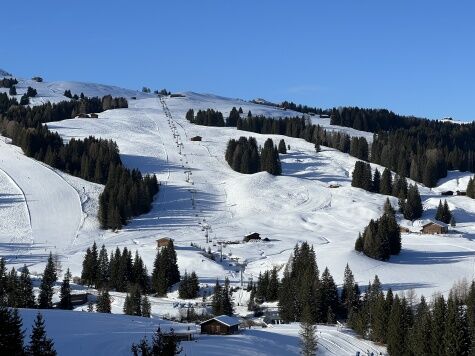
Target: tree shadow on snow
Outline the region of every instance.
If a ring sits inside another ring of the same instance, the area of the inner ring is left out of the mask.
[[[400,255],[392,256],[388,262],[396,264],[419,265],[426,264],[447,264],[459,262],[466,259],[473,258],[475,255],[475,251],[425,251],[413,250],[404,248]]]

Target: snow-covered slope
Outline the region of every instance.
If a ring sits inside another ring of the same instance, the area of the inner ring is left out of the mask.
[[[51,310],[41,310],[45,320],[45,326],[48,336],[53,338],[58,355],[130,355],[130,348],[133,343],[137,343],[144,337],[151,339],[153,334],[160,325],[162,332],[168,332],[172,327],[176,333],[189,332],[188,327],[194,334],[195,340],[180,343],[184,354],[198,356],[225,355],[248,356],[273,355],[277,356],[298,355],[300,350],[298,333],[299,329],[299,324],[279,325],[264,329],[260,327],[243,330],[238,335],[224,336],[199,335],[199,326],[174,323],[160,319],[154,319],[108,314]],[[348,331],[337,331],[335,327],[323,326],[318,326],[318,354],[324,356],[338,356],[355,355],[356,351],[363,353],[369,350],[374,353],[385,352],[384,348],[379,347],[370,342],[359,339]],[[37,312],[36,310],[20,310],[24,325],[27,329],[26,335],[28,340],[31,332],[31,327]]]
[[[10,199],[12,204],[19,210],[17,214],[12,213],[11,218],[6,220],[8,226],[14,224],[14,226],[0,232],[2,255],[6,256],[8,261],[13,262],[19,258],[27,260],[31,263],[44,257],[51,250],[64,251],[73,244],[80,226],[82,218],[81,202],[77,193],[63,178],[48,167],[23,155],[19,148],[0,140],[0,170],[8,179],[10,186],[14,186],[16,193]],[[11,228],[16,228],[20,231],[12,233]],[[9,204],[7,199],[1,206]]]
[[[296,242],[307,241],[315,246],[320,268],[329,267],[338,284],[342,281],[344,267],[348,262],[360,284],[366,284],[377,273],[386,287],[401,291],[413,288],[429,296],[434,291],[446,292],[455,280],[472,277],[475,252],[472,240],[474,236],[475,201],[462,197],[449,197],[448,201],[458,222],[455,232],[446,236],[424,236],[416,234],[403,234],[403,252],[386,263],[372,260],[354,251],[354,240],[371,218],[381,216],[385,197],[352,188],[350,182],[355,159],[336,150],[325,148],[316,155],[313,145],[300,139],[239,131],[234,128],[207,127],[190,124],[184,117],[187,110],[214,108],[227,115],[232,107],[242,107],[243,111],[275,117],[294,116],[299,113],[212,95],[186,92],[180,97],[164,97],[162,102],[158,97],[145,95],[129,101],[129,108],[102,112],[97,119],[72,119],[49,124],[50,128],[59,132],[65,140],[93,135],[117,141],[125,165],[156,175],[162,183],[160,192],[151,212],[135,219],[119,233],[99,230],[96,217],[97,203],[102,187],[49,169],[20,154],[17,149],[5,144],[0,145],[1,157],[8,157],[0,168],[14,179],[15,185],[4,176],[1,181],[11,193],[22,189],[26,194],[13,204],[9,211],[24,211],[8,228],[20,240],[33,238],[35,245],[24,245],[25,252],[9,262],[18,264],[29,263],[32,270],[41,271],[42,265],[37,263],[54,246],[74,275],[80,275],[83,252],[95,241],[110,248],[127,246],[140,252],[150,270],[156,253],[155,244],[156,237],[167,236],[174,238],[181,270],[195,270],[204,284],[226,276],[236,283],[240,281],[239,264],[245,264],[244,280],[256,277],[260,271],[286,263]],[[228,139],[254,135],[261,146],[269,136],[276,142],[283,138],[290,147],[288,154],[281,156],[283,175],[277,178],[264,173],[245,175],[232,171],[223,158]],[[426,209],[424,219],[433,217],[442,190],[465,187],[469,174],[453,173],[435,189],[420,188]],[[218,253],[222,241],[224,262],[216,262],[205,258],[191,243]],[[258,231],[268,242],[230,244],[229,242],[241,242],[245,233]],[[371,134],[330,125],[327,119],[313,118],[325,127],[371,138]],[[52,87],[51,93],[56,99],[69,86],[62,84],[36,83],[46,89]],[[206,242],[203,224],[210,226],[210,243]],[[108,87],[112,95],[124,95],[125,91]],[[25,204],[30,210],[32,226],[26,221]],[[189,138],[196,135],[203,136],[203,142],[191,142]],[[35,213],[48,228],[38,228],[42,223],[37,221],[35,233]],[[80,84],[81,91],[88,95],[86,84]],[[187,171],[191,172],[191,180],[187,181]],[[94,91],[105,86],[93,85]],[[166,117],[167,107],[173,117]],[[23,246],[16,244],[14,248],[22,250]],[[9,241],[4,237],[4,250]],[[28,177],[35,182],[36,186],[30,184]],[[20,164],[25,165],[19,174]],[[395,207],[398,201],[391,199]]]

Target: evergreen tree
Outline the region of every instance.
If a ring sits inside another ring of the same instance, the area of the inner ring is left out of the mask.
[[[9,95],[12,96],[18,95],[17,94],[16,88],[15,86],[11,86],[9,89]]]
[[[173,334],[169,335],[165,338],[162,333],[160,327],[159,327],[153,337],[152,343],[150,345],[145,337],[142,339],[139,344],[132,344],[131,351],[134,356],[170,356],[177,355],[181,353],[182,349],[179,345],[180,344],[177,338]]]
[[[410,344],[410,348],[414,355],[431,355],[431,342],[430,344],[431,336],[432,321],[429,308],[425,301],[425,297],[421,297],[421,300],[417,308],[414,323],[409,334]]]
[[[33,287],[31,279],[29,273],[29,271],[26,265],[22,269],[21,274],[19,279],[18,290],[18,298],[19,296],[18,306],[21,308],[33,308],[36,306],[34,293],[33,292]],[[1,280],[0,283],[1,285]]]
[[[376,169],[373,176],[372,187],[371,191],[377,193],[379,193],[380,189],[381,177],[380,173],[378,169]]]
[[[44,271],[43,276],[40,287],[40,292],[38,300],[39,308],[44,309],[49,309],[53,307],[52,301],[53,293],[53,286],[57,280],[56,269],[53,260],[52,253],[50,252],[48,260]]]
[[[302,321],[300,324],[300,329],[299,336],[300,334],[301,355],[308,356],[313,356],[317,354],[317,338],[316,331],[317,333],[317,328],[312,319],[313,319],[310,311],[308,305],[304,306],[304,311]]]
[[[212,302],[212,311],[215,316],[222,315],[223,313],[223,308],[222,310],[223,302],[223,291],[221,285],[220,285],[218,280],[216,280],[216,282],[213,293]]]
[[[445,328],[447,314],[447,310],[445,301],[443,296],[439,296],[434,300],[433,310],[431,336],[431,355],[436,356],[440,355],[440,353],[446,351],[445,342],[445,337],[446,333]]]
[[[178,268],[176,256],[176,252],[174,246],[173,241],[170,241],[169,245],[162,248],[158,250],[154,263],[154,267],[152,275],[152,287],[155,292],[158,296],[162,296],[166,294],[169,288],[176,283],[180,281],[180,274]]]
[[[97,275],[96,288],[103,288],[109,286],[110,272],[109,260],[108,256],[107,251],[104,245],[102,245],[99,255],[98,260],[98,268]]]
[[[390,355],[406,355],[408,351],[407,348],[408,347],[407,340],[407,331],[405,321],[404,309],[401,301],[397,295],[396,295],[393,302],[389,316],[388,324],[387,341],[387,350]]]
[[[141,312],[143,317],[150,317],[151,315],[151,304],[147,296],[146,295],[142,297],[141,304]]]
[[[21,356],[25,354],[23,343],[24,341],[24,332],[22,329],[22,321],[17,309],[12,310],[0,305],[0,349],[3,355]]]
[[[474,177],[471,177],[469,180],[466,190],[466,192],[467,196],[473,199],[475,199],[475,181]]]
[[[28,348],[28,355],[35,356],[54,356],[57,354],[55,350],[53,340],[48,338],[45,330],[44,321],[42,315],[38,313],[35,320],[31,335],[31,339]]]
[[[226,277],[224,287],[222,290],[221,297],[221,306],[222,314],[229,315],[227,316],[232,316],[234,312],[233,307],[231,292],[229,284],[229,281]]]
[[[469,355],[470,342],[468,325],[468,321],[465,308],[453,297],[448,299],[446,324],[444,342],[446,353],[448,355],[459,355],[464,356]]]
[[[71,299],[71,291],[70,284],[71,274],[68,268],[63,280],[60,291],[60,301],[58,307],[61,309],[72,310],[73,308],[72,302]]]
[[[111,300],[109,292],[106,288],[100,292],[100,294],[97,299],[96,310],[97,312],[102,313],[111,313]]]
[[[403,207],[403,213],[405,219],[411,220],[419,219],[422,215],[423,209],[420,195],[418,190],[417,185],[410,185],[408,189],[407,199]]]
[[[240,115],[238,111],[234,106],[230,112],[229,116],[226,120],[226,126],[231,127],[236,127],[238,120],[240,117]]]
[[[380,193],[386,195],[391,195],[393,190],[392,175],[389,169],[385,168],[383,171],[381,178],[380,187]]]
[[[281,139],[279,142],[278,149],[278,153],[281,154],[286,154],[287,152],[286,145],[284,139]]]

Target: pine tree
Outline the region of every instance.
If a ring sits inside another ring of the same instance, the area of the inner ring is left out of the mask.
[[[63,280],[60,291],[60,301],[58,307],[61,309],[72,310],[73,308],[72,302],[71,299],[71,291],[70,284],[71,274],[68,268]]]
[[[385,168],[383,171],[381,178],[380,187],[380,193],[386,195],[391,195],[393,190],[392,175],[389,169]]]
[[[387,350],[390,355],[405,355],[407,351],[407,333],[403,308],[402,303],[398,296],[396,295],[393,302],[389,316],[388,324],[387,337]]]
[[[38,313],[35,320],[31,335],[31,339],[28,348],[28,355],[35,356],[54,356],[57,354],[55,350],[53,340],[47,337],[45,329],[44,321],[42,315]]]
[[[414,355],[431,355],[431,342],[430,344],[431,336],[432,321],[429,308],[425,301],[425,297],[421,297],[421,300],[417,308],[414,323],[409,334],[410,346],[411,350]]]
[[[233,307],[232,299],[231,296],[231,292],[229,284],[229,281],[226,277],[224,287],[222,291],[221,301],[222,305],[221,307],[223,315],[224,314],[230,316],[232,316],[234,312]]]
[[[403,209],[404,207],[403,213],[405,219],[412,220],[419,219],[422,215],[423,209],[420,195],[416,184],[409,186],[408,190],[407,199],[405,203]]]
[[[223,308],[222,310],[223,302],[222,303],[223,295],[223,291],[221,285],[220,285],[218,280],[216,280],[216,282],[213,293],[212,302],[212,310],[213,314],[217,316],[223,314]]]
[[[348,317],[354,310],[357,306],[359,298],[359,294],[360,293],[356,294],[355,285],[355,280],[352,272],[347,262],[344,273],[344,278],[342,290],[341,295],[341,303],[344,309],[344,314]]]
[[[15,86],[11,86],[9,89],[9,95],[12,96],[18,95],[17,94],[16,88]]]
[[[110,273],[110,269],[108,256],[107,251],[104,245],[102,245],[99,255],[98,260],[98,268],[97,275],[96,288],[103,288],[108,286],[109,285]]]
[[[281,154],[286,154],[287,152],[286,145],[284,139],[281,139],[279,142],[278,149],[278,153]]]
[[[111,300],[109,292],[107,289],[103,289],[97,299],[96,310],[97,312],[102,313],[111,313]]]
[[[452,297],[448,299],[446,325],[444,341],[446,353],[448,355],[458,355],[465,356],[469,354],[470,342],[468,324],[465,308],[461,306],[459,302]]]
[[[18,306],[22,308],[34,308],[36,303],[35,302],[35,297],[33,291],[33,287],[31,279],[29,273],[29,271],[26,265],[22,269],[21,274],[19,279],[18,290],[19,301],[18,302]],[[1,280],[0,283],[1,285]]]
[[[379,193],[380,189],[381,177],[380,173],[378,169],[376,169],[374,173],[372,183],[372,187],[371,191],[377,193]]]
[[[23,345],[24,339],[24,332],[22,329],[22,321],[17,309],[9,309],[2,305],[0,305],[0,349],[3,355],[21,356],[25,354]]]
[[[445,344],[445,334],[446,336],[445,326],[447,314],[447,310],[445,301],[443,296],[440,296],[435,299],[433,309],[431,337],[431,355],[436,356],[440,355],[440,353],[446,351]]]
[[[52,299],[53,295],[53,286],[57,280],[56,269],[53,260],[52,253],[50,252],[48,260],[44,271],[42,280],[40,288],[40,292],[38,300],[39,308],[44,309],[49,309],[53,307]]]
[[[300,324],[300,329],[299,336],[300,334],[301,355],[308,356],[313,356],[317,354],[317,334],[316,336],[317,328],[313,322],[310,310],[307,304],[304,309],[302,321]]]
[[[471,177],[469,180],[466,190],[466,192],[467,196],[473,199],[475,199],[475,181],[474,177]]]
[[[150,317],[151,315],[151,304],[147,296],[146,295],[142,297],[141,304],[141,312],[143,317]]]

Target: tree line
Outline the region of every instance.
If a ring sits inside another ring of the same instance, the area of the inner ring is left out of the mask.
[[[280,175],[282,172],[278,149],[270,138],[266,140],[262,149],[258,148],[256,139],[252,137],[241,137],[237,140],[233,139],[229,140],[225,154],[225,158],[232,169],[238,172],[246,174],[252,174],[261,171],[266,171],[273,175]]]
[[[264,134],[273,134],[289,136],[290,137],[301,138],[318,146],[322,145],[336,149],[342,152],[347,153],[361,160],[368,160],[369,146],[367,140],[363,137],[351,137],[347,134],[336,131],[331,132],[324,129],[318,125],[311,124],[308,120],[303,117],[279,118],[269,118],[262,116],[252,116],[252,114],[245,118],[240,118],[237,123],[237,129],[241,130],[254,132]]]
[[[473,199],[475,199],[475,181],[474,177],[470,177],[468,184],[467,183],[466,194],[467,196]]]
[[[18,84],[18,80],[15,78],[2,78],[4,79],[0,79],[0,87],[6,88],[10,88]]]
[[[149,212],[155,195],[159,192],[159,187],[157,179],[155,175],[147,175],[143,176],[138,169],[129,170],[121,165],[109,166],[106,184],[104,190],[99,197],[99,203],[98,218],[102,228],[119,229],[131,218]]]
[[[395,196],[399,199],[399,209],[406,219],[413,220],[420,218],[422,216],[423,210],[420,194],[416,184],[412,184],[408,186],[407,179],[402,176],[396,175],[394,179],[390,170],[385,168],[381,174],[377,168],[373,174],[369,163],[360,161],[356,161],[352,176],[351,186],[376,193]]]
[[[158,192],[158,182],[154,175],[143,176],[136,170],[130,170],[124,167],[121,161],[117,144],[111,140],[97,139],[91,136],[82,140],[72,139],[65,144],[58,133],[50,131],[44,123],[69,118],[77,112],[98,112],[118,105],[127,106],[126,99],[106,96],[101,100],[97,98],[84,98],[77,101],[63,102],[56,104],[49,103],[33,107],[25,107],[17,106],[15,101],[7,100],[0,95],[0,129],[3,135],[11,138],[13,144],[21,147],[25,154],[67,173],[96,183],[105,184],[105,189],[100,198],[98,217],[102,228],[120,229],[132,217],[148,212],[151,208],[152,199]]]
[[[50,252],[41,280],[38,299],[33,292],[33,284],[27,266],[23,266],[18,277],[18,272],[13,268],[7,273],[4,259],[0,257],[0,305],[3,305],[14,308],[31,308],[50,309],[54,307],[53,301],[54,287],[58,278],[58,267],[55,263],[52,255]],[[60,287],[60,299],[56,306],[60,309],[64,309],[68,310],[72,309],[70,281],[71,275],[68,268],[65,274]]]
[[[213,109],[202,110],[198,110],[195,116],[193,108],[187,111],[185,118],[190,122],[194,124],[208,126],[214,126],[221,127],[225,126],[224,118],[222,113]]]
[[[450,292],[447,300],[441,295],[436,294],[431,303],[427,302],[424,296],[421,297],[420,302],[416,304],[414,296],[408,298],[404,296],[394,295],[391,289],[384,293],[380,282],[376,275],[374,282],[369,284],[365,294],[358,304],[358,308],[354,310],[349,319],[349,325],[359,334],[365,338],[376,342],[386,344],[389,355],[471,355],[475,349],[475,286],[474,282],[467,288],[454,287]]]
[[[57,355],[53,340],[47,336],[45,328],[43,316],[39,312],[36,316],[32,329],[29,343],[25,346],[25,330],[23,330],[23,321],[17,309],[10,309],[0,304],[0,350],[2,355],[29,356],[53,356]]]
[[[283,277],[278,283],[278,302],[280,318],[287,322],[301,321],[305,324],[326,323],[333,323],[337,320],[346,320],[349,326],[365,339],[387,345],[389,355],[448,355],[471,355],[475,349],[475,281],[468,288],[462,283],[451,290],[447,300],[441,295],[436,295],[432,303],[427,303],[424,297],[416,304],[415,294],[408,294],[410,298],[393,294],[390,288],[385,293],[377,275],[362,293],[349,266],[345,267],[343,283],[339,291],[327,267],[320,277],[313,248],[305,242],[295,247],[294,252],[285,268]],[[257,305],[263,301],[255,297],[258,289],[265,296],[270,285],[274,284],[275,280],[270,270],[267,277],[261,275],[254,289],[254,300],[250,299],[250,306]]]
[[[180,274],[178,268],[174,244],[171,240],[169,245],[160,248],[157,251],[153,267],[152,275],[149,275],[146,266],[137,251],[132,258],[132,252],[124,246],[122,253],[118,247],[109,255],[104,244],[99,251],[95,242],[92,247],[87,249],[83,261],[83,265],[81,277],[81,283],[100,289],[112,289],[121,292],[126,292],[130,285],[137,285],[142,293],[153,293],[158,296],[165,296],[171,286],[180,281]]]
[[[376,133],[372,145],[371,162],[380,164],[405,177],[409,177],[414,180],[420,182],[429,187],[434,187],[439,179],[446,176],[448,170],[455,170],[475,172],[475,144],[472,139],[475,133],[475,123],[460,125],[451,123],[397,115],[387,110],[379,110],[354,108],[332,109],[331,123]]]

